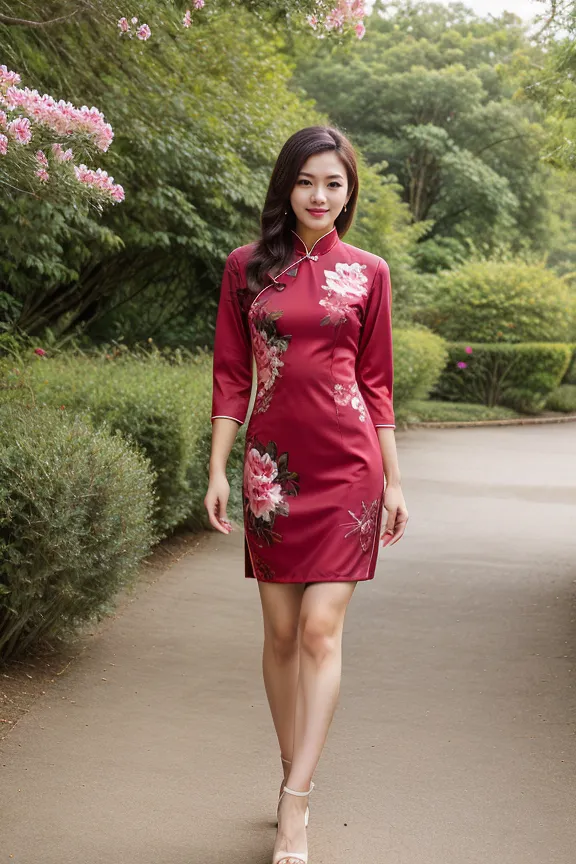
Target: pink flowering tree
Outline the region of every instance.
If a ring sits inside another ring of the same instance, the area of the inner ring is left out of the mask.
[[[102,169],[91,170],[80,160],[98,152],[106,153],[113,139],[112,128],[98,108],[85,106],[77,107],[63,100],[56,100],[48,94],[40,94],[38,90],[20,86],[20,75],[3,64],[0,68],[0,183],[25,192],[39,194],[43,185],[52,184],[55,198],[85,198],[97,204],[123,201],[124,189]]]

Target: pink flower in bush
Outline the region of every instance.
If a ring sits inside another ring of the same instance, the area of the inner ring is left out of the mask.
[[[310,26],[316,31],[319,21],[318,17],[315,15],[308,15],[307,20]]]
[[[188,29],[191,25],[191,12],[188,8],[185,13],[183,20],[183,26]]]
[[[471,346],[466,346],[465,348],[465,352],[468,354],[472,354],[473,352],[473,350]]]
[[[463,361],[460,361],[456,364],[459,369],[463,369],[467,368],[467,363]]]
[[[32,132],[30,128],[30,120],[26,117],[18,117],[18,118],[10,122],[7,127],[9,133],[18,143],[23,145],[28,144],[32,137]]]
[[[5,127],[6,127],[7,123],[7,116],[5,112],[1,110],[0,111],[0,126]]]
[[[64,152],[62,145],[58,143],[52,143],[52,149],[53,153],[57,161],[62,162],[71,160],[73,157],[73,152],[71,148],[69,148]]]
[[[131,22],[134,26],[135,25],[138,23],[138,18],[136,17],[132,17]]]
[[[46,170],[45,168],[39,168],[35,173],[38,178],[43,182],[48,182],[49,178],[49,174]]]
[[[113,183],[113,177],[108,175],[108,173],[99,168],[95,171],[88,168],[82,163],[80,166],[74,166],[74,170],[77,180],[80,182],[93,187],[109,195],[112,200],[118,202],[124,200],[124,191],[122,185]]]
[[[198,10],[203,8],[205,4],[205,0],[194,0],[193,4],[196,10],[197,9]]]
[[[8,141],[7,137],[3,134],[0,134],[0,155],[6,155],[7,149]]]
[[[126,17],[123,17],[118,20],[118,28],[120,29],[121,33],[125,33],[129,32],[129,25],[128,21]]]
[[[38,355],[39,356],[44,356],[46,355],[46,351],[43,349],[39,347],[34,349],[34,353]]]
[[[138,30],[136,35],[141,41],[145,41],[150,38],[151,34],[150,28],[147,24],[143,24]]]
[[[38,150],[35,155],[37,160],[42,166],[47,167],[48,167],[48,160],[45,154],[42,150]]]
[[[21,80],[19,74],[12,71],[8,70],[5,64],[0,65],[0,89],[3,89],[8,86],[13,85],[18,85]]]
[[[359,39],[361,39],[364,37],[366,30],[365,26],[363,22],[360,22],[356,25],[355,30],[356,34]]]
[[[279,505],[283,503],[282,489],[280,484],[274,482],[278,472],[277,465],[268,453],[260,454],[256,448],[248,450],[245,466],[244,476],[245,488],[250,507],[255,517],[270,521],[271,515]]]

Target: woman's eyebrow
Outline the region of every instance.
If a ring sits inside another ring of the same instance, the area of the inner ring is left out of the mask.
[[[336,173],[337,174],[326,175],[327,179],[338,178],[343,179],[343,175]],[[313,177],[316,175],[301,171],[301,172],[298,173],[303,176],[309,177]]]

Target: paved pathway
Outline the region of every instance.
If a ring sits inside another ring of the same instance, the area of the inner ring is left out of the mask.
[[[382,550],[375,581],[358,586],[346,620],[343,684],[339,706],[311,797],[310,864],[573,864],[576,845],[575,700],[572,675],[576,637],[576,425],[546,427],[417,431],[399,435],[404,485],[412,517],[406,538],[390,550]],[[0,862],[25,864],[269,864],[279,771],[276,747],[260,675],[261,620],[256,585],[243,579],[240,532],[227,538],[213,534],[201,550],[183,559],[133,600],[3,742],[0,758]]]

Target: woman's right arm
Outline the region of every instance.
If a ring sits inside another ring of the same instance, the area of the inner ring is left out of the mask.
[[[226,474],[227,461],[239,428],[246,420],[252,387],[252,352],[250,334],[246,318],[242,313],[238,294],[241,278],[239,265],[233,251],[227,259],[222,280],[214,341],[212,405],[212,435],[208,491],[204,501],[210,522],[214,528],[222,533],[229,533],[231,529],[226,512],[230,489]]]

